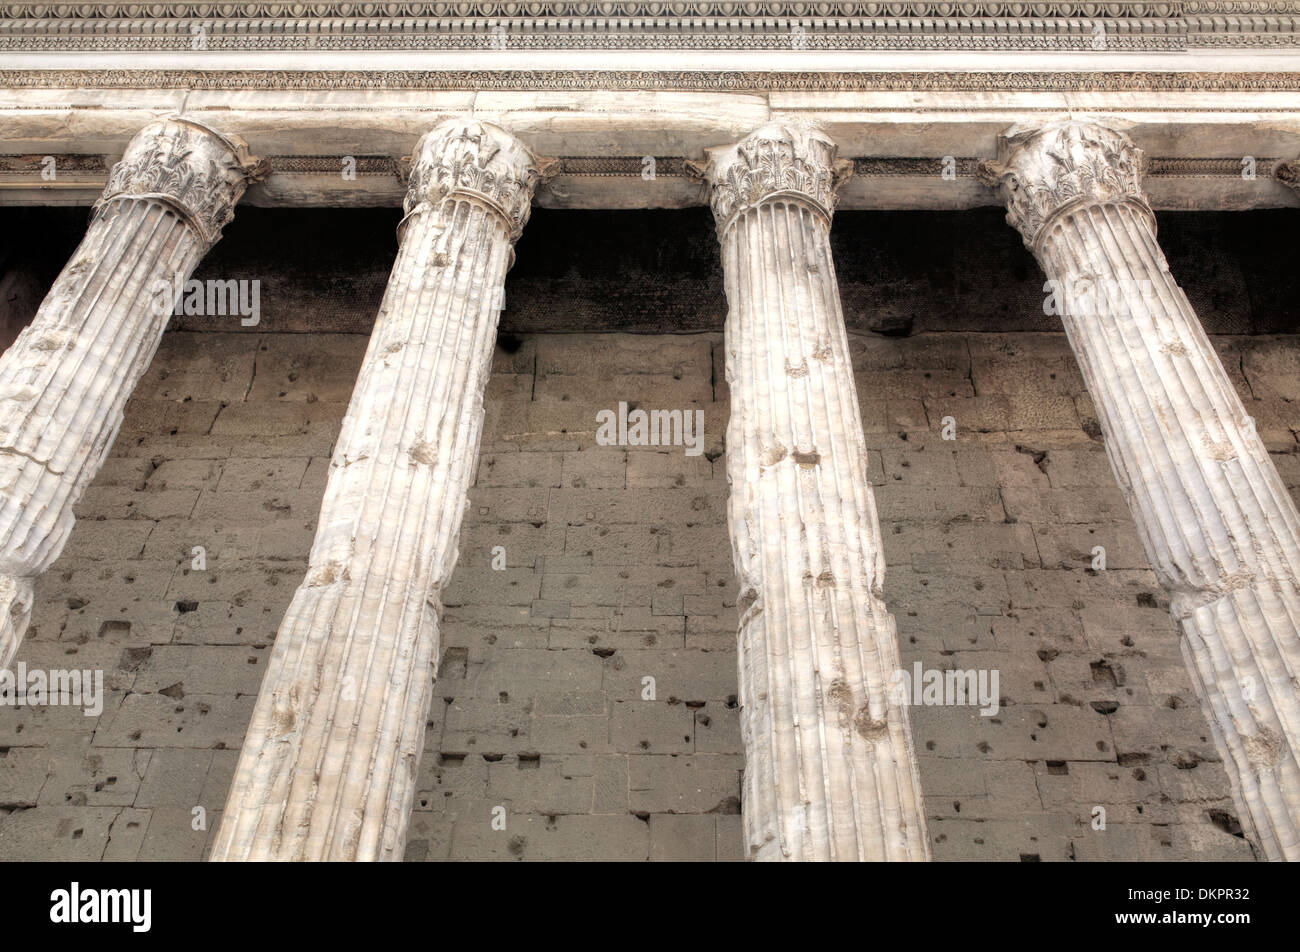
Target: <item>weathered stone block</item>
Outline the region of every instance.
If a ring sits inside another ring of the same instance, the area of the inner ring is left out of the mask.
[[[634,812],[661,813],[719,813],[734,812],[739,809],[740,773],[743,768],[743,756],[712,754],[698,754],[690,756],[668,756],[656,755],[629,758],[630,807]]]

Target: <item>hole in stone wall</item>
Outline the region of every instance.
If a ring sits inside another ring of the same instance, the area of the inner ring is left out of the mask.
[[[1210,810],[1207,815],[1215,827],[1236,837],[1245,839],[1239,820],[1233,815],[1223,810]]]
[[[449,647],[444,652],[439,668],[438,677],[442,679],[462,679],[466,677],[468,666],[468,647]]]

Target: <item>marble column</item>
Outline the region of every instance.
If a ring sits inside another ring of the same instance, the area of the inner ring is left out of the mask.
[[[729,521],[739,585],[739,694],[746,761],[742,813],[747,857],[754,860],[923,860],[929,849],[907,708],[889,687],[899,665],[894,623],[881,598],[884,560],[855,385],[829,241],[835,189],[849,169],[835,158],[835,143],[811,126],[779,122],[764,126],[733,146],[710,150],[706,173],[721,249],[729,312],[725,329],[726,371],[732,405],[726,443],[730,494]]]
[[[414,155],[398,254],[334,453],[307,572],[280,626],[213,849],[213,860],[398,860],[402,857],[439,649],[440,593],[456,563],[458,537],[479,445],[483,406],[506,275],[539,178],[538,162],[524,145],[496,125],[452,119],[423,136]]]
[[[1300,859],[1300,775],[1294,750],[1300,738],[1300,582],[1300,517],[1231,381],[1157,244],[1155,219],[1141,186],[1143,154],[1124,133],[1098,122],[1070,120],[1010,131],[1000,140],[999,158],[981,169],[986,182],[1002,188],[1009,217],[1049,278],[1061,307],[1063,322],[1099,417],[1110,462],[1131,510],[1150,563],[1170,597],[1171,612],[1181,630],[1181,647],[1229,777],[1246,834],[1268,859]]]
[[[29,622],[34,580],[58,558],[74,525],[73,508],[106,458],[122,422],[124,406],[153,357],[173,308],[177,277],[184,281],[221,233],[248,184],[266,173],[265,163],[250,156],[244,142],[186,117],[170,117],[149,124],[132,139],[95,206],[87,233],[44,300],[33,321],[0,358],[0,669],[10,664]]]

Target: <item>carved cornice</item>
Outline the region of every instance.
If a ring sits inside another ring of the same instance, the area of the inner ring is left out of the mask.
[[[205,50],[209,51],[550,49],[887,50],[1018,50],[1167,51],[1194,48],[1270,48],[1300,45],[1300,3],[1295,0],[853,0],[401,0],[239,0],[216,3],[201,0],[149,3],[90,0],[64,4],[30,0],[0,0],[0,48],[30,51]]]
[[[150,198],[163,202],[185,217],[209,246],[219,240],[223,226],[234,218],[234,207],[249,184],[266,176],[268,169],[266,161],[250,155],[247,144],[239,137],[227,136],[196,120],[174,116],[151,122],[130,141],[121,160],[112,168],[101,197],[95,205],[95,214],[101,214],[113,202],[127,199]]]
[[[426,19],[344,21],[303,18],[276,20],[165,19],[82,21],[0,20],[0,48],[30,51],[265,51],[480,50],[484,52],[571,49],[608,50],[789,50],[1180,51],[1195,46],[1297,46],[1300,17],[1275,17],[1265,24],[1244,24],[1239,30],[1223,31],[1219,19],[1194,26],[1180,19],[1033,18],[937,19],[890,17],[842,20],[775,20],[677,24],[669,20],[579,20],[560,30],[553,21],[528,22],[479,20],[457,21]]]
[[[795,91],[906,92],[1198,92],[1300,92],[1300,73],[1288,71],[945,71],[923,72],[875,71],[537,70],[256,70],[117,69],[87,70],[42,69],[38,70],[0,70],[0,88],[84,89],[97,88],[250,90],[408,89],[466,91],[587,90],[594,91],[667,90],[738,92]]]
[[[409,187],[404,202],[406,217],[435,209],[448,199],[465,198],[483,205],[501,216],[507,225],[512,243],[517,240],[529,218],[533,195],[537,185],[553,170],[553,160],[540,160],[519,140],[496,125],[475,120],[451,119],[440,124],[421,138],[411,158]]]
[[[846,51],[952,50],[975,51],[1090,51],[1093,36],[1085,30],[1024,32],[991,28],[962,33],[900,32],[810,34],[793,47],[789,33],[748,33],[696,35],[654,32],[537,34],[519,37],[506,48],[517,51],[558,50],[661,50]],[[265,35],[228,35],[216,30],[211,33],[203,49],[218,52],[434,50],[478,50],[493,55],[492,36],[473,33],[387,32],[339,35],[268,29]],[[0,23],[0,50],[59,52],[158,52],[191,50],[192,37],[183,33],[142,35],[135,31],[77,36],[31,36],[6,33]],[[1187,50],[1190,41],[1185,35],[1138,31],[1108,36],[1107,51],[1173,52]],[[1300,27],[1285,33],[1240,35],[1212,45],[1299,46]]]
[[[1154,225],[1154,216],[1141,185],[1145,156],[1126,134],[1097,121],[1067,119],[1032,128],[1013,128],[998,138],[998,160],[981,163],[979,176],[988,185],[999,188],[1008,207],[1007,222],[1021,232],[1025,245],[1038,254],[1041,238],[1055,219],[1080,207],[1095,204],[1130,204],[1140,209]]]
[[[837,160],[835,142],[813,124],[793,120],[778,120],[764,125],[733,145],[708,150],[702,176],[709,189],[709,200],[721,236],[737,216],[752,207],[774,200],[793,201],[811,208],[823,216],[828,224],[834,211],[836,188],[853,173],[853,163],[849,160]]]
[[[199,0],[170,0],[164,3],[121,3],[116,0],[83,0],[79,3],[50,4],[41,0],[11,0],[0,4],[0,15],[28,19],[71,18],[85,19],[146,18],[164,10],[169,17],[242,19],[280,17],[428,18],[468,20],[484,18],[510,20],[582,18],[589,21],[649,17],[671,22],[700,18],[746,19],[753,18],[835,18],[885,15],[943,17],[1103,16],[1113,18],[1180,16],[1184,10],[1201,13],[1281,13],[1295,8],[1288,0],[1107,0],[1105,4],[1089,0],[830,0],[517,0],[321,0],[244,0],[216,4]]]

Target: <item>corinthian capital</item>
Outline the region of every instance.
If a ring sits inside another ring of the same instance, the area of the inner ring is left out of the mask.
[[[835,206],[837,188],[852,174],[852,162],[836,159],[837,147],[833,140],[814,125],[799,120],[769,122],[733,145],[710,149],[704,174],[710,190],[710,201],[720,233],[744,210],[777,198],[791,199],[816,209],[829,222]]]
[[[500,215],[507,224],[512,242],[517,240],[529,218],[534,190],[555,164],[550,160],[540,160],[517,138],[495,124],[469,119],[452,119],[441,123],[421,138],[412,157],[409,185],[404,205],[407,216],[433,208],[449,197],[460,196],[482,203]]]
[[[97,211],[114,201],[131,198],[154,198],[172,207],[190,223],[209,247],[220,239],[222,228],[234,218],[234,207],[249,184],[263,178],[269,170],[266,161],[250,155],[246,142],[237,136],[226,135],[194,119],[174,115],[146,125],[129,143],[121,161],[113,167],[102,195],[95,207]]]
[[[1155,222],[1140,183],[1145,164],[1142,152],[1125,133],[1098,122],[1070,119],[1030,128],[1014,127],[999,137],[997,160],[981,163],[979,175],[986,185],[1000,188],[1008,209],[1007,221],[1021,232],[1025,245],[1037,254],[1039,238],[1054,220],[1078,207],[1095,204],[1131,203],[1142,209]]]

